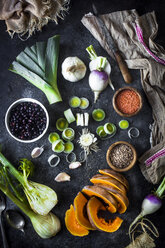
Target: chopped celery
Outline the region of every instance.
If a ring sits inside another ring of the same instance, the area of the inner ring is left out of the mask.
[[[64,146],[64,142],[60,139],[58,140],[56,140],[56,141],[52,143],[52,150],[55,152],[60,153],[64,151],[65,147]]]
[[[104,125],[104,129],[105,133],[109,134],[113,134],[116,130],[116,126],[112,123],[107,123]]]
[[[80,97],[81,102],[79,107],[82,109],[84,109],[88,108],[89,104],[89,100],[86,98],[82,97],[81,99]]]
[[[69,141],[65,143],[64,146],[65,147],[64,152],[68,154],[72,152],[74,150],[74,146],[72,142],[70,141]]]
[[[104,120],[105,116],[105,112],[101,109],[95,109],[94,111],[93,109],[92,116],[95,121],[100,121]]]
[[[52,133],[50,133],[48,139],[50,143],[52,143],[57,140],[61,138],[60,137],[58,133],[54,132]]]
[[[71,128],[67,128],[63,131],[62,136],[62,138],[67,141],[72,141],[74,139],[75,135],[75,131]]]
[[[107,134],[104,129],[104,126],[100,126],[96,129],[96,133],[101,137],[106,137],[107,135]]]
[[[69,124],[75,121],[76,120],[73,114],[71,109],[67,109],[69,110],[64,111],[64,114]]]
[[[70,99],[69,103],[70,107],[75,108],[79,107],[81,103],[81,101],[79,97],[75,96],[74,96]]]
[[[127,129],[129,126],[129,122],[126,120],[121,120],[119,123],[119,127],[122,129]]]
[[[57,120],[56,123],[56,127],[59,131],[63,131],[64,129],[68,127],[68,123],[66,119],[65,118],[61,118]]]

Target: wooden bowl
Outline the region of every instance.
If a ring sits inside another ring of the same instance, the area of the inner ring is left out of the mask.
[[[120,172],[122,172],[130,170],[135,164],[137,160],[137,154],[135,149],[130,143],[123,141],[119,141],[114,143],[108,148],[106,155],[106,159],[109,166],[114,170]],[[110,154],[112,150],[115,146],[119,145],[120,144],[124,144],[128,146],[132,149],[133,155],[133,159],[127,167],[123,168],[119,168],[113,165],[110,159]]]
[[[141,95],[138,91],[138,90],[132,87],[122,87],[124,88],[119,88],[121,89],[117,90],[113,97],[112,102],[114,108],[117,113],[121,116],[127,117],[131,117],[135,115],[141,110],[142,106],[142,99]],[[131,90],[133,91],[138,95],[140,102],[139,108],[134,113],[130,114],[125,113],[121,112],[116,103],[116,99],[119,94],[120,93],[122,93],[120,92],[124,90]]]

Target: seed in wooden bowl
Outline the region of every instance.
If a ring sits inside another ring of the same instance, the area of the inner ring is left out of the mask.
[[[119,144],[115,146],[110,153],[110,160],[113,165],[118,168],[124,168],[126,167],[132,162],[133,158],[133,153],[132,148],[125,144]]]

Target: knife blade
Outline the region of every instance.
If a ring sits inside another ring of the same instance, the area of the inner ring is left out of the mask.
[[[93,4],[92,3],[93,12],[96,19],[98,23],[99,28],[100,27],[105,38],[108,46],[109,46],[109,48],[113,53],[117,62],[123,77],[126,83],[131,83],[132,81],[132,77],[129,71],[126,63],[122,57],[119,50],[112,37],[109,31],[105,25],[102,19],[99,17],[97,9],[95,5]]]

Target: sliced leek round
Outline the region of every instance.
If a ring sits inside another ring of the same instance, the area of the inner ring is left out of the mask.
[[[62,132],[62,138],[66,141],[72,141],[74,139],[75,135],[75,131],[71,128],[67,128],[63,130],[65,131]]]
[[[84,109],[88,108],[89,104],[89,100],[87,98],[83,97],[79,99],[81,100],[81,102],[79,107],[82,109]]]
[[[52,150],[57,153],[59,153],[63,152],[65,148],[64,143],[61,139],[57,140],[56,141],[52,143]]]
[[[68,127],[68,123],[66,119],[65,118],[61,118],[57,120],[56,123],[56,127],[59,131],[63,131],[64,129]]]
[[[127,129],[129,126],[129,122],[126,120],[121,120],[119,123],[119,127],[122,129]]]
[[[79,107],[81,103],[81,101],[79,97],[75,96],[71,97],[71,99],[69,101],[69,103],[70,107],[75,108]]]
[[[101,137],[106,137],[107,135],[107,134],[104,129],[104,126],[99,126],[98,128],[97,126],[96,133]]]
[[[74,149],[74,144],[70,141],[69,141],[65,143],[64,146],[64,152],[68,154],[72,152]]]
[[[95,109],[94,111],[93,109],[92,116],[95,121],[100,121],[104,120],[105,116],[105,114],[104,110],[100,109]]]
[[[114,133],[116,130],[116,126],[112,123],[106,123],[104,126],[104,130],[106,134],[110,134],[110,135]]]
[[[61,138],[60,137],[58,133],[54,132],[52,132],[51,134],[50,132],[48,139],[50,143],[52,143],[57,140]]]

